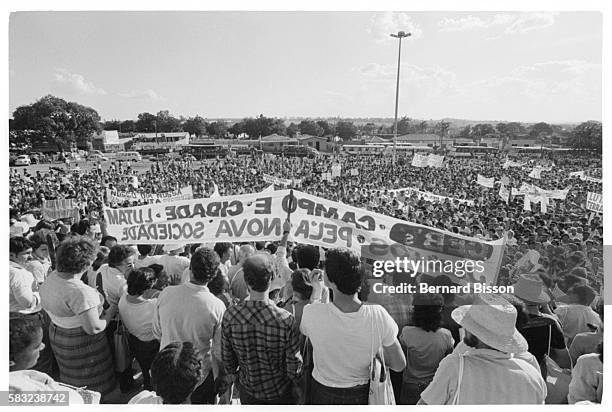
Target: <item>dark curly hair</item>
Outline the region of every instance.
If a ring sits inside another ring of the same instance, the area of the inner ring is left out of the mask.
[[[36,337],[38,330],[42,330],[41,322],[37,318],[25,316],[17,313],[11,313],[9,323],[9,359],[12,359],[30,345],[31,345]]]
[[[195,252],[191,258],[190,267],[194,279],[202,283],[209,283],[215,276],[220,263],[220,257],[215,251],[209,248],[203,247],[195,251]]]
[[[108,265],[111,267],[116,267],[120,265],[126,259],[131,256],[136,254],[133,248],[126,245],[114,245],[110,250],[108,257]]]
[[[328,279],[335,284],[338,290],[342,293],[348,295],[352,295],[358,292],[362,285],[365,274],[360,260],[356,253],[348,249],[334,248],[327,251],[325,265],[325,269]]]
[[[411,316],[412,325],[420,328],[426,331],[436,332],[440,328],[442,319],[442,311],[444,303],[444,297],[440,294],[416,294],[414,296],[412,318]]]
[[[182,404],[189,397],[200,381],[202,377],[202,356],[192,343],[188,342],[173,342],[164,347],[155,357],[151,366],[151,382],[155,391],[163,400],[163,404]]]
[[[221,269],[217,269],[217,272],[215,276],[207,285],[207,286],[211,293],[216,296],[229,291],[229,282],[223,274]]]
[[[134,269],[129,272],[127,278],[127,291],[129,295],[136,296],[142,295],[145,291],[152,288],[157,278],[153,269],[146,267]]]
[[[57,271],[69,274],[74,274],[81,273],[87,269],[92,264],[96,258],[96,247],[92,240],[87,237],[79,236],[74,236],[63,241],[59,246],[56,253]]]
[[[23,237],[11,237],[9,244],[9,252],[17,255],[27,250],[28,249],[32,248],[32,244],[27,238]]]

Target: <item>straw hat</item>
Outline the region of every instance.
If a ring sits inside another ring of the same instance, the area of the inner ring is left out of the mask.
[[[517,316],[517,312],[514,306],[500,296],[489,294],[479,294],[472,305],[466,305],[456,308],[451,314],[452,318],[460,325],[488,346],[506,353],[521,353],[527,351],[528,347],[527,341],[518,331],[515,326]]]
[[[532,303],[544,304],[550,302],[550,297],[541,278],[535,274],[524,274],[520,276],[518,281],[513,286],[515,296],[525,301]]]

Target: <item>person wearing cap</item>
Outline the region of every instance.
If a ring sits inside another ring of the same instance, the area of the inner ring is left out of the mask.
[[[190,271],[191,277],[189,282],[175,286],[168,286],[158,296],[153,317],[153,334],[155,338],[160,340],[161,349],[174,341],[192,342],[201,353],[204,359],[202,366],[202,375],[205,381],[191,394],[191,404],[213,404],[215,397],[215,379],[222,377],[224,368],[221,359],[221,322],[225,309],[224,303],[210,292],[207,285],[216,275],[220,261],[218,254],[211,249],[202,246],[193,255],[190,262]]]
[[[528,321],[521,327],[520,331],[529,344],[529,352],[534,355],[540,366],[543,375],[546,376],[545,355],[549,355],[561,368],[571,368],[571,363],[561,327],[556,317],[543,312],[539,309],[550,302],[550,297],[542,280],[537,274],[523,274],[513,286],[515,296],[523,301],[527,307]]]
[[[500,296],[485,294],[480,294],[474,304],[461,306],[454,310],[452,314],[454,320],[464,328],[465,332],[464,342],[472,349],[462,354],[452,354],[443,359],[438,368],[430,385],[422,392],[419,404],[439,405],[452,404],[477,405],[488,404],[543,404],[547,393],[546,384],[539,371],[527,362],[512,355],[525,352],[528,346],[527,342],[515,327],[517,313],[515,307]]]
[[[570,346],[575,336],[579,333],[592,331],[595,328],[600,327],[600,320],[598,315],[590,306],[596,296],[596,292],[589,286],[584,284],[578,284],[571,287],[567,293],[570,304],[557,306],[555,313],[558,317],[568,346]]]
[[[222,354],[226,372],[226,383],[229,384],[235,380],[234,375],[238,375],[237,384],[239,389],[241,404],[293,404],[300,400],[299,388],[296,384],[302,365],[302,359],[300,354],[299,337],[295,317],[287,311],[278,307],[268,298],[274,273],[273,264],[269,257],[261,254],[256,254],[245,260],[243,265],[244,277],[249,291],[249,300],[237,305],[230,306],[223,316],[222,327]]]

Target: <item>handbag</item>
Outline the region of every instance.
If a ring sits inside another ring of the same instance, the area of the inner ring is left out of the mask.
[[[382,348],[382,344],[374,351],[374,332],[375,328],[374,321],[374,317],[373,313],[370,313],[371,319],[371,358],[370,371],[369,394],[368,405],[395,405],[395,398],[389,372],[388,371],[385,365],[384,356],[384,351]],[[377,336],[381,336],[377,326],[376,327]]]
[[[128,336],[128,332],[125,328],[122,321],[119,320],[113,337],[114,341],[114,346],[115,370],[118,372],[123,372],[131,366],[131,358],[129,346]]]
[[[457,385],[455,393],[451,404],[454,405],[458,405],[459,403],[459,398],[461,387],[462,380],[463,376],[465,357],[464,359],[464,354],[460,354],[459,357],[458,374]]]
[[[568,402],[569,387],[571,380],[571,374],[566,373],[550,356],[552,331],[552,325],[549,325],[549,333],[548,352],[544,356],[544,363],[546,374],[545,378],[547,390],[547,395],[545,400],[545,404],[567,404]]]

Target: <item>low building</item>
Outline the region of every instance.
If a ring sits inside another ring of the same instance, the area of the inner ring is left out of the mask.
[[[297,139],[300,145],[307,146],[311,147],[316,150],[323,153],[336,153],[339,149],[339,145],[330,137],[321,137],[309,135],[302,135],[297,137]]]
[[[163,133],[160,132],[156,133],[139,133],[135,134],[132,140],[133,142],[133,150],[141,152],[165,152],[180,151],[182,147],[188,145],[190,142],[190,137],[188,132],[175,132]]]
[[[282,152],[283,147],[293,145],[298,145],[298,139],[285,136],[281,136],[277,134],[273,134],[268,136],[261,138],[261,147],[263,151],[268,152]]]
[[[125,138],[121,138],[117,130],[102,130],[93,136],[92,142],[92,146],[94,150],[99,150],[103,152],[118,152],[126,150],[126,145],[130,144],[133,139],[129,137]]]
[[[413,133],[397,136],[396,142],[401,143],[399,142],[408,143],[417,146],[417,145],[421,146],[436,147],[440,145],[440,136],[435,134],[417,133]]]

